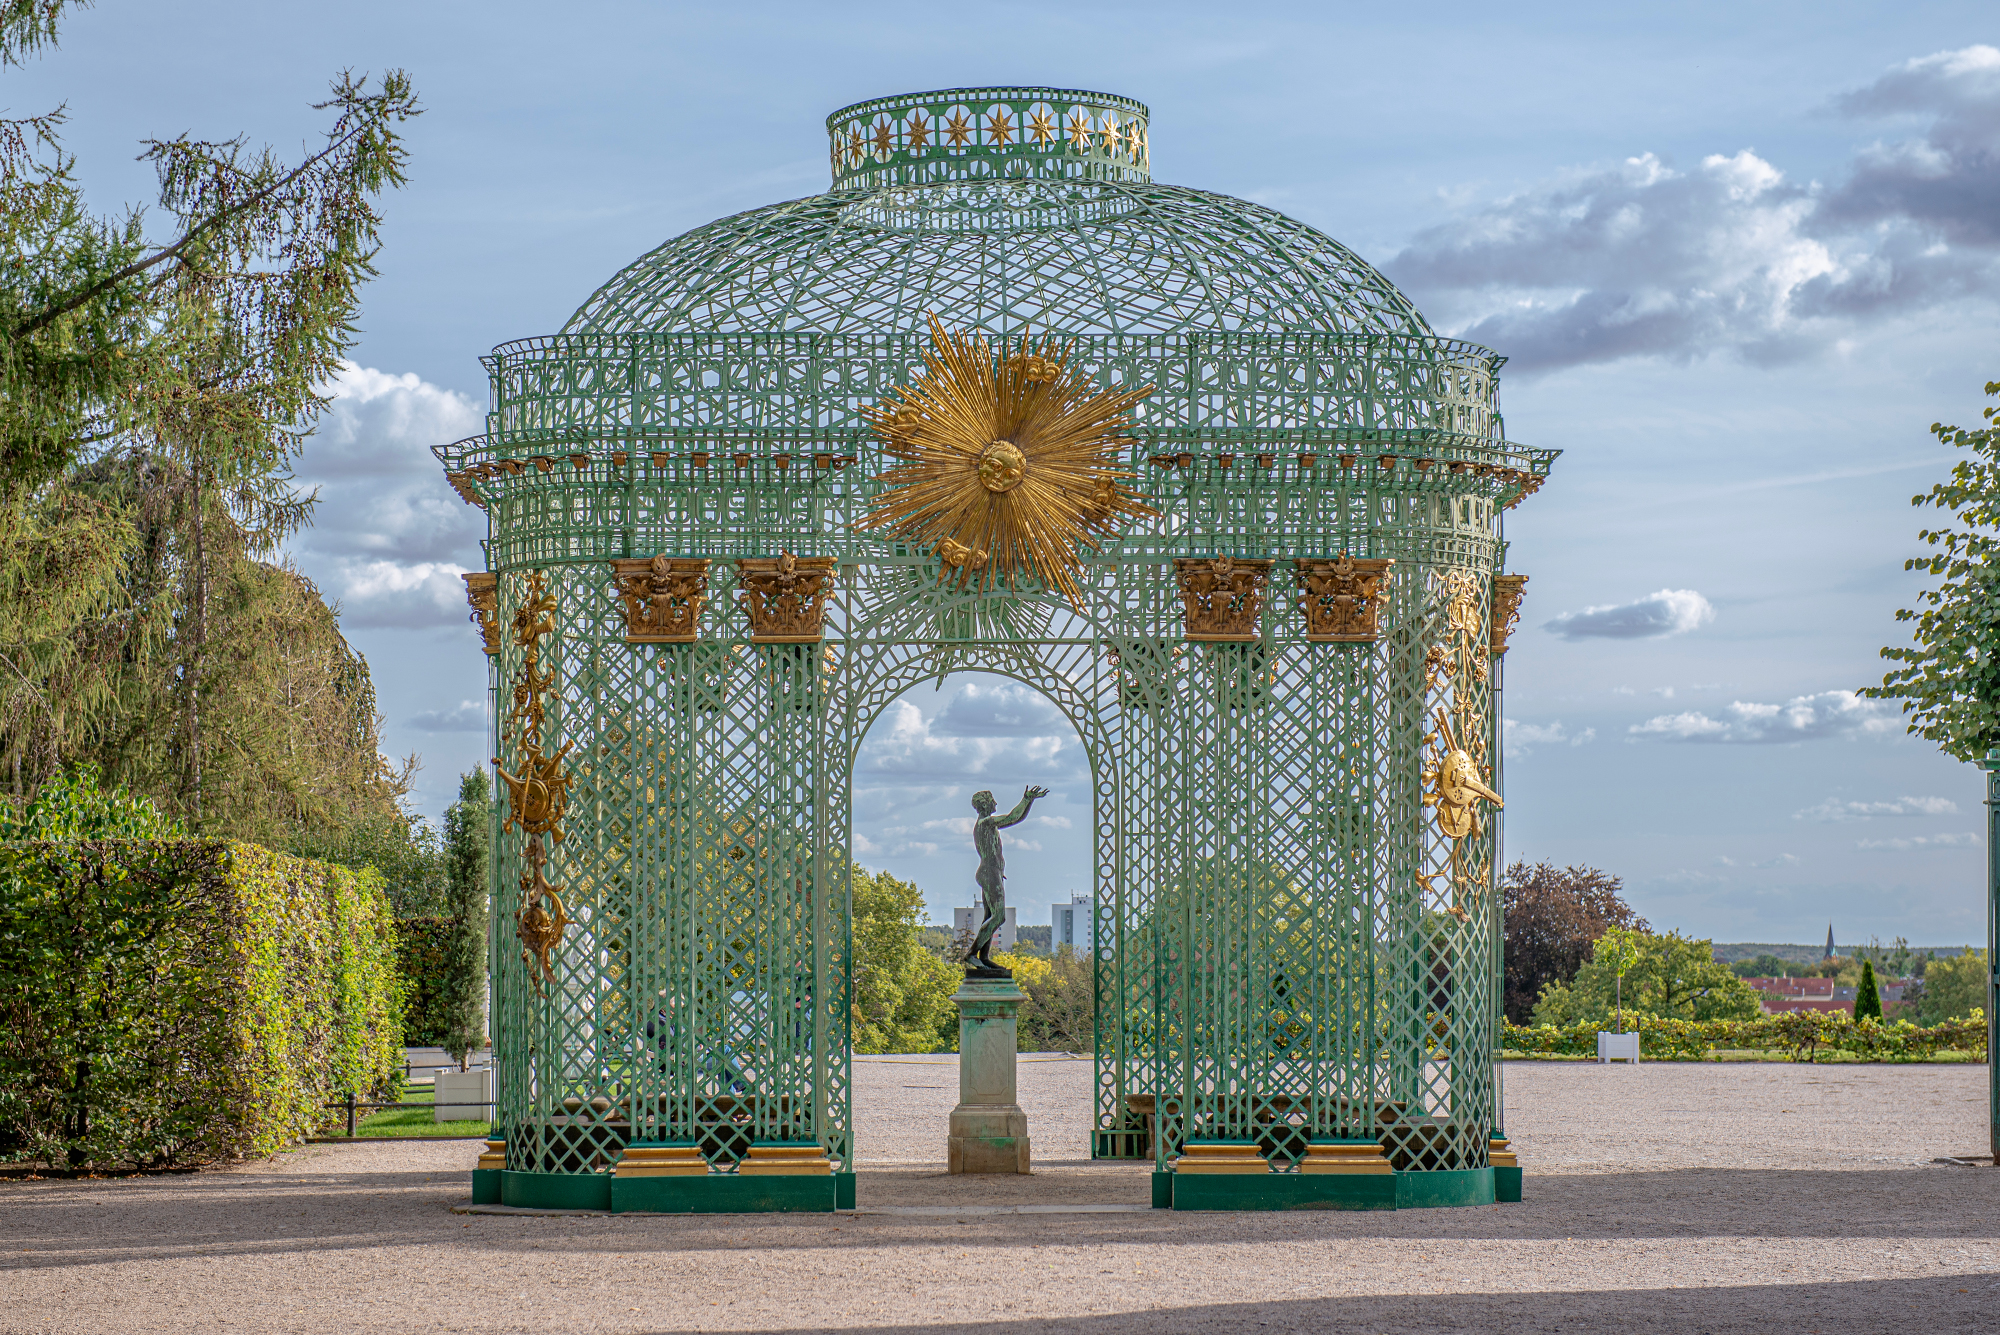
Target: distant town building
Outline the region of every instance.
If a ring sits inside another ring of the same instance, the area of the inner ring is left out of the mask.
[[[1823,959],[1831,959],[1835,957],[1835,945],[1833,927],[1829,924]]]
[[[1016,909],[1010,906],[1006,908],[1003,922],[994,936],[993,948],[997,950],[1012,950],[1017,943]],[[980,906],[954,908],[954,927],[957,932],[977,932],[984,920],[984,908]]]
[[[1780,1014],[1792,1011],[1809,1010],[1852,1014],[1855,1007],[1856,988],[1837,986],[1833,978],[1782,978],[1752,977],[1743,980],[1760,993],[1760,1007],[1764,1014]],[[1913,980],[1883,976],[1877,979],[1885,1014],[1901,1004],[1905,990]]]
[[[1066,945],[1079,954],[1089,953],[1093,948],[1094,901],[1089,897],[1072,892],[1070,902],[1051,904],[1051,952]]]

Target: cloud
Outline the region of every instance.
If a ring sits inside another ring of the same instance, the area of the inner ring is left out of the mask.
[[[956,736],[940,733],[910,700],[895,700],[867,737],[856,763],[857,774],[882,779],[936,778],[983,784],[1079,778],[1086,773],[1082,747],[1073,733],[1011,736]]]
[[[1581,733],[1570,734],[1560,720],[1547,725],[1524,724],[1511,718],[1503,720],[1503,754],[1509,758],[1531,754],[1534,746],[1566,744],[1573,747],[1586,744],[1595,738],[1595,728],[1586,728]]]
[[[1896,713],[1893,706],[1845,691],[1831,691],[1794,698],[1782,705],[1738,702],[1729,705],[1726,718],[1717,719],[1699,711],[1657,716],[1627,729],[1633,737],[1675,741],[1747,743],[1788,743],[1835,737],[1893,734],[1896,730]]]
[[[1739,862],[1727,856],[1717,857],[1717,863],[1726,867],[1744,869],[1768,869],[1801,865],[1801,858],[1788,853],[1781,853],[1772,858],[1759,861]]]
[[[1001,680],[967,680],[933,721],[932,727],[942,735],[963,737],[1032,736],[1074,732],[1069,723],[1049,698],[1025,685]]]
[[[1938,835],[1897,838],[1860,840],[1856,845],[1857,849],[1902,851],[1916,849],[1978,846],[1981,842],[1980,836],[1972,833],[1951,833]]]
[[[457,706],[449,710],[434,709],[421,712],[409,719],[406,726],[420,730],[434,732],[481,732],[487,728],[486,708],[483,703],[465,699]]]
[[[1894,800],[1877,802],[1844,801],[1831,797],[1819,804],[1793,813],[1793,819],[1824,823],[1863,821],[1878,817],[1935,816],[1958,814],[1959,809],[1956,803],[1947,798],[1931,796],[1905,796]]]
[[[1655,638],[1690,632],[1714,618],[1714,608],[1701,593],[1691,590],[1663,589],[1629,603],[1588,607],[1580,612],[1566,612],[1545,623],[1543,628],[1568,640],[1592,638],[1624,639]],[[1666,687],[1660,692],[1670,699],[1674,688]]]
[[[1836,110],[1851,118],[1917,114],[1932,117],[1922,138],[1860,148],[1834,187],[1795,181],[1749,147],[1708,156],[1684,170],[1647,152],[1531,187],[1420,233],[1384,269],[1453,332],[1509,354],[1511,371],[1544,370],[1648,355],[1687,361],[1724,349],[1758,364],[1794,360],[1830,346],[1862,324],[2000,287],[2000,50],[1973,47],[1905,62],[1869,86],[1835,99]]]
[[[293,556],[300,568],[342,605],[344,620],[359,626],[429,626],[462,620],[466,612],[459,572],[482,565],[477,544],[485,531],[485,517],[450,491],[430,448],[483,430],[482,414],[469,399],[410,374],[396,375],[349,363],[332,386],[333,401],[307,445],[299,465],[300,481],[319,490],[312,526],[292,542]]]

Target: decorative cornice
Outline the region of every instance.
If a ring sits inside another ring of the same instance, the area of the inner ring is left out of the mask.
[[[1012,179],[1150,181],[1150,110],[1141,102],[1109,94],[1064,89],[988,87],[951,89],[881,98],[843,108],[826,119],[834,188],[838,190],[961,181],[995,181]]]

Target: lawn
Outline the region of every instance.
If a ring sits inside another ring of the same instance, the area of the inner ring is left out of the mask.
[[[357,1127],[357,1137],[485,1137],[491,1133],[491,1123],[487,1120],[435,1122],[430,1104],[434,1095],[428,1085],[412,1085],[401,1095],[404,1103],[420,1103],[425,1106],[381,1110],[360,1121]]]

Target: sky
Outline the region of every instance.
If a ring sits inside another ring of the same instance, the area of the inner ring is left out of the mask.
[[[374,670],[388,750],[422,755],[416,805],[435,818],[484,752],[486,670],[457,575],[479,567],[483,519],[445,488],[428,447],[479,432],[487,394],[478,357],[500,341],[554,332],[597,286],[642,252],[712,218],[825,189],[824,117],[869,96],[968,84],[1052,85],[1122,93],[1150,104],[1154,179],[1255,199],[1330,233],[1386,272],[1440,328],[1508,355],[1501,392],[1510,439],[1563,451],[1548,486],[1509,516],[1510,568],[1530,576],[1522,625],[1506,658],[1507,858],[1604,868],[1653,926],[1729,942],[1893,939],[1944,946],[1984,936],[1982,777],[1905,733],[1893,705],[1859,699],[1922,581],[1901,568],[1927,515],[1909,502],[1950,467],[1930,423],[1975,424],[2000,357],[2000,29],[1986,4],[1374,5],[789,5],[349,3],[341,6],[103,0],[70,19],[59,51],[0,75],[5,115],[68,107],[67,143],[100,210],[147,203],[154,182],[133,156],[146,136],[244,134],[295,155],[325,119],[311,108],[337,70],[408,69],[428,110],[410,129],[410,185],[383,202],[385,244],[339,395],[297,468],[320,495],[315,525],[293,548]],[[923,885],[934,919],[971,900],[970,792],[1042,782],[1054,790],[1008,844],[1010,895],[1024,924],[1090,883],[1086,763],[1076,736],[1044,698],[994,678],[960,677],[902,696],[872,731],[855,777],[856,856]]]

